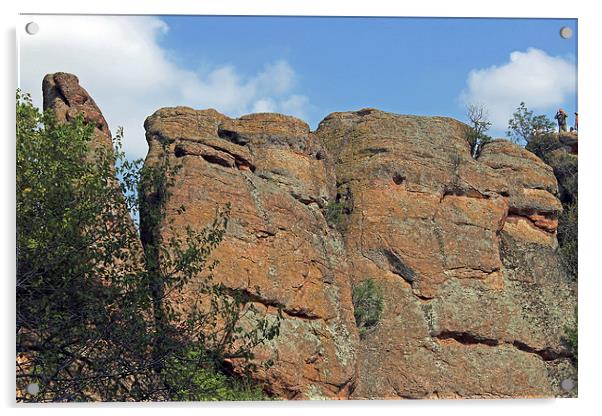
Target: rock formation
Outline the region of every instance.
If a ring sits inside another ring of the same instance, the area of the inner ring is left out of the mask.
[[[256,351],[258,360],[274,359],[273,367],[253,374],[274,396],[293,399],[320,398],[382,399],[401,398],[483,398],[548,397],[562,394],[559,381],[576,375],[565,339],[565,328],[572,323],[577,288],[566,277],[559,262],[556,234],[561,206],[553,170],[527,150],[501,139],[486,144],[477,160],[473,159],[465,137],[467,126],[451,118],[396,115],[373,109],[330,114],[314,133],[299,119],[277,114],[253,114],[234,119],[214,111],[179,107],[159,109],[144,122],[149,149],[145,164],[153,167],[164,156],[181,165],[166,211],[177,233],[189,225],[199,229],[212,222],[217,208],[232,204],[227,236],[212,256],[220,261],[215,277],[232,289],[248,293],[257,286],[262,294],[252,299],[268,316],[281,309],[284,315],[279,338]],[[97,124],[99,141],[109,129],[90,97],[60,74],[45,78],[48,101],[67,119],[75,105]],[[370,277],[384,290],[384,311],[379,323],[360,337],[355,324],[351,288]],[[333,204],[344,207],[334,222],[326,220]]]
[[[336,196],[334,167],[318,137],[311,133],[307,124],[295,118],[274,114],[258,114],[231,119],[213,110],[198,111],[183,107],[160,109],[145,121],[149,151],[145,165],[155,166],[165,150],[173,165],[181,165],[167,208],[167,220],[172,219],[174,228],[182,230],[188,224],[200,229],[212,221],[217,209],[231,203],[229,229],[225,238],[213,255],[221,262],[215,272],[217,278],[232,289],[251,293],[256,286],[262,295],[253,297],[259,307],[273,315],[280,307],[285,318],[280,327],[280,335],[269,347],[257,352],[259,360],[273,359],[276,363],[269,372],[261,372],[255,376],[266,383],[270,392],[280,397],[295,398],[348,397],[355,370],[357,335],[353,320],[348,263],[340,235],[328,227],[322,211],[326,202]],[[177,214],[179,206],[186,206],[185,213]]]
[[[69,122],[82,115],[85,122],[93,125],[94,129],[89,143],[90,151],[88,158],[93,164],[100,151],[107,152],[109,162],[113,165],[114,153],[112,136],[107,123],[101,111],[89,93],[80,85],[77,77],[72,74],[60,72],[45,76],[42,83],[43,101],[43,110],[50,110],[59,123]],[[129,246],[126,251],[131,266],[135,269],[140,270],[144,269],[143,250],[142,244],[136,236],[137,232],[133,221],[130,216],[125,199],[119,199],[113,208],[119,223],[132,231],[133,238],[128,240]],[[111,185],[119,190],[119,183],[116,177]],[[112,224],[113,227],[118,228],[118,224]],[[117,198],[121,196],[120,190]],[[114,262],[122,260],[113,259]]]
[[[565,327],[572,317],[573,295],[563,275],[555,252],[557,217],[561,206],[556,197],[557,187],[552,170],[531,153],[507,141],[499,140],[485,146],[478,161],[471,158],[463,124],[449,118],[404,116],[369,109],[356,112],[331,114],[321,123],[317,132],[335,159],[339,194],[352,195],[353,208],[343,236],[354,283],[370,277],[378,279],[385,288],[385,311],[381,324],[360,342],[356,386],[351,398],[392,398],[531,397],[557,394],[555,378],[559,368],[570,371],[563,339]]]
[[[42,85],[43,97],[43,108],[52,110],[58,122],[65,122],[73,120],[79,115],[83,115],[85,121],[94,125],[93,138],[91,142],[92,146],[101,145],[106,147],[112,150],[112,144],[111,133],[107,123],[103,116],[101,111],[92,98],[84,88],[80,86],[78,78],[73,74],[58,72],[60,73],[49,74],[44,77]]]
[[[215,255],[222,262],[217,273],[228,286],[244,290],[258,285],[265,297],[256,300],[268,309],[281,305],[286,316],[281,337],[261,357],[275,359],[276,365],[269,373],[259,375],[275,395],[292,398],[339,397],[363,398],[536,397],[558,394],[557,378],[572,371],[562,334],[572,318],[574,296],[558,264],[555,234],[560,207],[553,170],[529,152],[504,140],[488,143],[478,161],[472,160],[465,137],[466,126],[452,119],[393,115],[372,109],[328,115],[314,134],[301,120],[276,114],[257,114],[231,119],[212,110],[198,111],[180,107],[159,110],[145,121],[150,150],[146,163],[152,164],[167,142],[168,155],[183,164],[170,205],[177,225],[208,223],[217,207],[229,201],[233,206],[231,230]],[[385,314],[376,328],[360,341],[353,324],[350,286],[372,277],[384,288]],[[324,221],[329,200],[346,205],[349,214],[337,232]],[[184,215],[174,214],[180,204],[189,207]]]

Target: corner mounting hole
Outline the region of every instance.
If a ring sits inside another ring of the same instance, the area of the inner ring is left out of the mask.
[[[29,383],[28,385],[27,383],[26,389],[27,393],[31,395],[36,395],[39,393],[40,389],[38,383]]]
[[[560,385],[563,390],[568,392],[574,389],[575,385],[575,381],[570,378],[569,378],[562,380],[562,381]]]
[[[26,33],[27,33],[30,35],[35,35],[39,30],[39,26],[37,23],[33,22],[30,22],[26,24],[25,29]]]
[[[560,29],[560,36],[564,39],[569,39],[572,37],[573,33],[572,29],[570,27],[566,26],[565,26]]]

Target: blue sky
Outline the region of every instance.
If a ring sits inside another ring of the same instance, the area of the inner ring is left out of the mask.
[[[372,107],[399,113],[442,115],[463,119],[466,105],[457,98],[466,85],[467,74],[473,69],[501,65],[508,61],[510,52],[538,48],[550,55],[576,60],[577,42],[576,20],[538,19],[444,19],[422,18],[344,18],[282,17],[163,17],[171,29],[161,42],[181,64],[193,70],[216,64],[231,63],[249,73],[258,72],[266,62],[284,58],[298,73],[297,91],[309,97],[312,107],[307,120],[313,128],[329,112]],[[559,30],[563,25],[573,28],[575,36],[567,41],[559,36]],[[572,109],[576,107],[576,94],[569,94],[561,105]]]
[[[185,105],[197,108],[213,107],[231,116],[258,111],[276,111],[300,116],[314,128],[328,113],[371,107],[403,114],[444,115],[464,120],[466,104],[472,102],[485,105],[494,124],[493,135],[502,135],[513,109],[524,99],[529,108],[552,117],[559,106],[572,114],[576,109],[577,20],[538,19],[352,18],[306,17],[127,16],[37,16],[41,31],[35,36],[20,34],[20,86],[36,96],[43,74],[61,70],[75,73],[100,106],[113,130],[118,126],[125,126],[126,150],[131,157],[142,157],[147,153],[142,124],[146,116],[163,106]],[[572,27],[574,35],[568,40],[560,37],[559,31],[562,26]]]

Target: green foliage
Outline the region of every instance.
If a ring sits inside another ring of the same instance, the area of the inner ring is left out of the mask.
[[[127,161],[121,149],[121,129],[116,136],[113,149],[90,143],[94,128],[80,116],[67,123],[58,123],[51,113],[40,114],[28,96],[17,91],[16,189],[17,221],[17,401],[111,401],[184,399],[181,392],[192,384],[204,385],[202,380],[219,387],[214,396],[197,386],[188,395],[198,401],[226,397],[257,397],[254,389],[247,392],[222,372],[226,360],[237,360],[248,372],[254,369],[252,349],[278,335],[280,315],[269,319],[260,315],[246,297],[231,292],[214,280],[213,272],[218,262],[211,261],[211,254],[224,238],[229,218],[229,206],[217,211],[214,222],[201,230],[189,228],[178,234],[164,215],[177,168],[166,158],[154,168],[140,169],[141,161]],[[191,350],[206,358],[198,376],[186,365],[191,362]],[[187,311],[176,306],[176,299],[197,292]],[[37,382],[42,390],[35,396],[24,393],[23,387],[30,382]],[[140,206],[141,237],[128,212],[136,213]],[[167,228],[168,232],[159,234],[158,223]]]
[[[534,115],[534,112],[527,108],[524,102],[521,102],[514,113],[508,124],[507,136],[515,143],[527,143],[535,131],[538,134],[546,134],[554,131],[555,123],[546,116],[544,115]]]
[[[340,200],[339,201],[333,200],[335,201],[329,201],[326,206],[326,212],[325,217],[327,222],[331,227],[336,228],[344,224],[346,218],[345,213],[345,205],[344,201]]]
[[[549,133],[541,134],[530,137],[525,147],[528,150],[535,154],[543,160],[553,151],[564,147],[558,138],[557,134]]]
[[[382,289],[374,279],[368,278],[358,285],[352,288],[352,298],[354,309],[354,315],[356,324],[362,337],[372,328],[377,325],[381,318],[384,307],[384,303]]]
[[[214,367],[214,361],[201,350],[195,350],[188,348],[183,351],[177,356],[172,356],[167,360],[162,376],[168,386],[172,386],[171,399],[179,401],[221,401],[264,400],[265,396],[260,388],[251,384],[247,379],[230,377]]]
[[[351,190],[348,186],[344,185],[339,188],[336,199],[330,201],[325,205],[324,215],[327,222],[330,227],[341,231],[346,227],[349,217],[353,210],[353,196]]]
[[[18,384],[34,381],[40,383],[41,391],[37,397],[21,399],[67,401],[91,400],[95,390],[104,389],[108,395],[117,395],[121,388],[111,374],[139,374],[139,382],[147,382],[149,375],[141,362],[129,359],[144,353],[145,338],[151,331],[144,313],[151,299],[145,295],[144,278],[129,257],[136,250],[137,232],[115,207],[132,201],[125,201],[114,178],[112,151],[100,148],[90,155],[90,142],[93,126],[85,124],[81,115],[68,124],[57,123],[51,113],[40,114],[31,103],[30,96],[17,93],[16,187],[17,259],[17,353],[27,358],[17,369]],[[138,335],[132,341],[129,335]]]

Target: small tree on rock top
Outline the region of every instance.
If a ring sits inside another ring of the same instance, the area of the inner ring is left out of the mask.
[[[471,156],[474,158],[478,157],[483,145],[492,139],[486,133],[492,125],[488,118],[488,113],[486,107],[482,104],[469,104],[467,107],[467,116],[471,125],[467,135],[467,139],[471,147]]]
[[[533,135],[539,135],[553,132],[555,124],[546,115],[534,115],[534,112],[530,110],[526,107],[525,102],[521,102],[508,123],[508,129],[506,134],[512,142],[519,144],[527,143]]]

